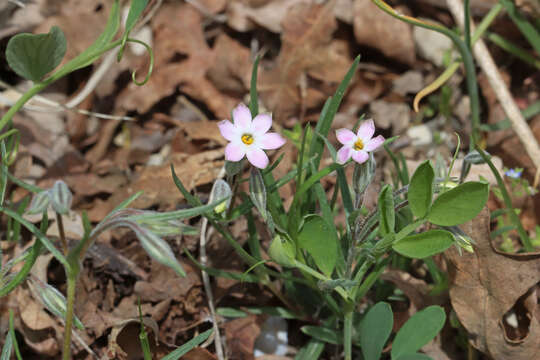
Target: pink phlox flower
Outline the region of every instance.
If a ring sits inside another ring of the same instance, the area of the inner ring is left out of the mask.
[[[218,126],[222,136],[230,142],[225,149],[225,159],[228,161],[239,161],[246,156],[249,162],[254,166],[258,168],[263,169],[267,167],[269,160],[264,150],[276,149],[284,145],[285,139],[277,133],[273,132],[268,132],[272,124],[272,117],[268,114],[259,114],[252,119],[250,111],[244,104],[239,104],[232,112],[234,124],[228,120],[219,121]]]
[[[385,142],[384,137],[380,135],[374,138],[375,128],[374,123],[372,119],[368,119],[361,124],[356,135],[351,130],[343,128],[336,131],[336,135],[339,142],[343,145],[337,153],[337,157],[338,163],[343,164],[351,158],[359,164],[363,163],[369,159],[369,153],[375,150]]]

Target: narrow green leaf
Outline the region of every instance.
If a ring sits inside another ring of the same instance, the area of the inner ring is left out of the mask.
[[[196,197],[194,196],[186,189],[181,181],[176,174],[174,169],[174,165],[172,163],[170,166],[173,179],[174,182],[176,186],[191,206],[198,206],[202,204],[200,200]]]
[[[105,29],[95,41],[84,51],[64,65],[58,72],[58,73],[62,72],[62,76],[73,71],[87,66],[94,62],[101,55],[100,51],[102,50],[111,42],[118,31],[120,24],[120,13],[119,0],[114,0]]]
[[[48,238],[31,223],[25,219],[17,213],[11,210],[6,208],[0,207],[0,211],[5,213],[17,221],[38,238],[41,242],[54,256],[63,266],[69,269],[70,267],[66,259],[62,254],[51,242]]]
[[[38,82],[48,73],[55,69],[59,65],[65,54],[66,50],[66,39],[61,29],[53,25],[48,34],[34,34],[24,33],[13,36],[8,42],[6,50],[6,59],[10,67],[20,76],[26,79]]]
[[[206,340],[212,333],[214,329],[210,329],[195,337],[186,343],[164,357],[160,360],[177,360],[197,346]]]
[[[327,223],[325,219],[320,216],[315,215],[307,218],[298,236],[298,245],[310,254],[318,267],[325,275],[330,276],[334,269],[337,259],[337,249],[338,241],[336,232],[332,231],[332,227]]]
[[[462,224],[473,219],[482,209],[485,205],[487,201],[489,193],[489,187],[487,183],[479,182],[466,182],[438,196],[435,200],[429,213],[427,218],[431,223],[442,226],[450,226]]]
[[[394,233],[395,225],[395,217],[394,200],[392,192],[392,187],[387,184],[382,189],[379,195],[378,203],[379,215],[379,232],[383,237],[389,234]]]
[[[253,118],[258,115],[259,110],[258,107],[257,81],[258,67],[260,59],[260,55],[257,55],[254,62],[252,71],[250,87],[250,102],[249,107]]]
[[[279,307],[249,307],[245,309],[250,313],[257,315],[261,315],[263,314],[280,317],[286,319],[302,319],[298,315],[289,310],[285,308]]]
[[[324,108],[315,130],[315,131],[319,133],[324,137],[328,136],[329,131],[335,115],[344,96],[346,90],[355,73],[360,60],[360,55],[355,58],[353,63],[330,101],[325,104],[326,112]],[[324,144],[318,137],[313,137],[310,147],[309,155],[310,157],[316,154],[318,154],[314,162],[317,169],[319,165],[322,155]]]
[[[413,315],[401,328],[398,332],[392,344],[391,356],[392,360],[397,360],[404,355],[413,354],[430,341],[437,335],[444,325],[446,319],[446,315],[442,307],[433,305],[422,310]]]
[[[310,326],[309,325],[301,327],[301,331],[305,334],[310,336],[315,339],[320,340],[324,342],[337,345],[342,343],[341,334],[335,330],[320,326]]]
[[[498,0],[505,8],[508,14],[527,40],[531,45],[537,54],[540,55],[540,32],[530,23],[527,20],[518,10],[515,3],[509,0]]]
[[[8,330],[7,334],[6,332],[6,337],[4,342],[4,346],[0,355],[0,360],[10,360],[13,347],[13,340],[11,335]]]
[[[13,311],[11,308],[9,311],[9,335],[11,336],[12,340],[12,345],[15,351],[16,356],[17,360],[22,360],[22,358],[15,334],[14,317]]]
[[[430,161],[428,159],[418,166],[412,177],[408,191],[408,198],[410,207],[414,215],[418,218],[423,218],[427,213],[431,204],[434,190],[434,185],[435,173]]]
[[[132,30],[143,11],[148,3],[148,0],[132,0],[130,8],[127,19],[126,18],[125,29],[125,33],[127,37],[128,33]]]
[[[216,308],[216,313],[221,316],[231,318],[241,318],[249,316],[246,312],[235,308],[227,307]]]
[[[178,220],[201,215],[209,211],[213,211],[215,207],[226,201],[229,198],[222,198],[205,205],[187,209],[183,209],[169,212],[158,213],[152,214],[134,215],[129,218],[134,221],[143,220],[143,221],[156,220],[164,221],[171,220]]]
[[[391,333],[393,325],[393,314],[390,305],[384,302],[379,302],[370,309],[360,323],[358,331],[359,331],[359,343],[365,360],[378,360],[380,357],[385,344]]]
[[[325,346],[324,342],[315,339],[311,339],[308,344],[301,348],[295,357],[295,360],[318,360],[323,351]]]
[[[449,248],[454,242],[454,236],[450,232],[443,230],[431,230],[417,234],[408,236],[397,242],[392,246],[393,250],[404,256],[419,259],[425,258],[442,252]]]

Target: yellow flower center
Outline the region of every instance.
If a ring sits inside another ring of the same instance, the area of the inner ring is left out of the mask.
[[[247,145],[251,145],[254,141],[254,139],[252,135],[250,134],[243,134],[241,138],[242,142]]]
[[[354,144],[353,146],[354,150],[358,151],[363,149],[364,147],[364,145],[361,139],[357,139],[357,140]]]

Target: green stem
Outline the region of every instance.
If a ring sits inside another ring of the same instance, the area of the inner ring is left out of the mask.
[[[63,355],[62,360],[71,360],[71,338],[73,321],[74,313],[74,306],[76,286],[77,275],[69,272],[65,275],[67,275],[67,304],[65,325],[64,334]]]
[[[352,332],[353,318],[354,312],[352,311],[348,311],[345,313],[344,320],[344,342],[345,360],[352,360]]]
[[[464,41],[455,33],[451,30],[443,26],[433,23],[422,21],[409,16],[403,15],[397,12],[390,6],[382,0],[372,0],[377,6],[390,15],[412,25],[423,27],[443,34],[450,38],[458,49],[462,57],[466,73],[466,83],[469,96],[471,100],[470,106],[471,108],[471,119],[472,131],[470,137],[470,150],[475,148],[477,141],[480,123],[480,105],[479,96],[476,73],[473,57],[471,52]]]
[[[524,247],[527,252],[531,252],[536,251],[527,233],[523,227],[520,220],[513,207],[512,202],[510,196],[502,179],[498,171],[489,158],[485,152],[479,148],[475,148],[486,163],[487,163],[496,179],[498,185],[504,200],[505,205],[508,209],[508,213],[512,222],[517,229],[519,235],[522,243]]]
[[[24,105],[27,102],[34,96],[45,88],[50,84],[46,82],[42,82],[36,84],[29,90],[21,96],[17,102],[12,106],[9,109],[0,120],[0,131],[5,127],[12,118]]]
[[[464,34],[465,44],[467,48],[471,51],[471,41],[470,20],[470,11],[469,0],[464,0]]]
[[[296,267],[300,270],[305,272],[314,277],[317,279],[324,281],[330,281],[331,279],[320,273],[314,270],[310,267],[304,264],[297,260],[295,260],[295,267]],[[344,300],[348,301],[349,297],[349,296],[345,290],[340,286],[337,287],[333,289],[342,296]]]

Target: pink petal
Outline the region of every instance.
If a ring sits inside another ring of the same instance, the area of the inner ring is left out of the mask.
[[[348,129],[343,128],[337,130],[336,133],[337,138],[340,143],[345,145],[350,143],[354,141],[356,137],[356,136],[353,132]]]
[[[226,139],[226,140],[231,141],[233,140],[236,134],[236,129],[232,123],[228,120],[223,120],[218,123],[218,127],[222,136]]]
[[[375,128],[374,123],[372,119],[368,119],[361,124],[359,130],[358,128],[357,136],[362,139],[364,143],[367,143],[372,137],[375,131]]]
[[[383,136],[381,135],[378,136],[370,140],[365,146],[363,150],[368,151],[373,151],[383,144],[385,140]]]
[[[369,156],[367,152],[365,151],[357,151],[352,154],[352,156],[353,160],[360,164],[363,163],[368,160]]]
[[[232,113],[233,115],[233,121],[237,128],[241,131],[250,131],[251,121],[252,120],[250,111],[247,106],[243,104],[239,104],[236,108],[234,108]]]
[[[349,146],[343,146],[337,153],[337,157],[338,163],[343,164],[349,160],[350,159],[352,150],[351,149]]]
[[[272,124],[272,119],[270,115],[268,114],[259,114],[253,119],[252,126],[252,130],[254,134],[258,135],[262,135],[266,133],[270,128]]]
[[[276,133],[266,133],[260,138],[259,143],[260,148],[267,150],[276,149],[284,145],[286,141],[280,134]]]
[[[225,158],[227,161],[231,161],[235,162],[241,160],[245,155],[245,150],[243,146],[237,144],[231,143],[230,143],[226,146],[225,151]]]
[[[247,153],[247,157],[250,163],[254,166],[258,168],[263,169],[268,165],[269,161],[268,157],[262,149],[254,147],[251,147],[249,151]]]

